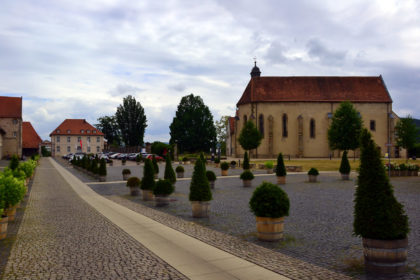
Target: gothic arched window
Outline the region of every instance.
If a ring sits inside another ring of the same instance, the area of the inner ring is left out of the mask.
[[[263,138],[264,136],[264,118],[263,114],[260,114],[259,117],[259,131],[261,134]]]
[[[282,119],[282,136],[284,137],[288,137],[288,119],[287,114],[283,114]]]
[[[315,138],[315,127],[316,129],[315,125],[315,121],[316,120],[312,119],[310,121],[310,136],[311,138]]]

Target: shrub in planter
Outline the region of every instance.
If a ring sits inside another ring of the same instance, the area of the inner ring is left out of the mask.
[[[169,204],[169,200],[168,196],[173,193],[175,189],[173,185],[170,180],[158,180],[155,185],[153,192],[156,198],[156,206],[161,207]]]
[[[152,164],[154,171],[154,178],[157,178],[159,173],[159,167],[156,159],[154,155],[153,154],[152,160]]]
[[[243,170],[248,170],[250,169],[249,158],[248,153],[246,150],[244,154],[243,166]]]
[[[212,199],[212,195],[205,171],[204,164],[199,158],[195,164],[191,182],[190,187],[189,199],[192,205],[192,213],[193,217],[199,218],[204,217],[208,217],[210,203],[208,202]]]
[[[126,165],[126,159],[124,158],[122,160],[121,159],[122,165]]]
[[[340,166],[339,171],[341,174],[342,180],[349,180],[349,174],[351,170],[351,169],[347,156],[347,151],[344,151],[343,153],[341,162]]]
[[[409,232],[409,223],[402,204],[397,201],[393,192],[393,187],[390,183],[381,160],[380,150],[371,138],[371,134],[364,128],[361,133],[360,158],[360,165],[355,198],[353,230],[355,235],[363,238],[363,242],[365,254],[365,267],[368,272],[391,275],[394,274],[402,274],[405,270],[405,265],[407,253],[407,236]],[[388,251],[387,256],[378,259],[374,253],[378,248],[382,251],[385,247]]]
[[[234,160],[230,162],[231,168],[234,169],[235,168],[237,163],[236,164],[236,160],[235,162]]]
[[[16,211],[16,206],[23,198],[26,192],[26,188],[24,184],[24,180],[19,179],[12,176],[6,172],[2,173],[4,174],[0,174],[0,186],[2,186],[2,193],[3,191],[2,197],[4,205],[5,213],[9,217],[9,221],[13,221]],[[23,171],[20,172],[24,174]]]
[[[220,158],[217,157],[214,161],[215,163],[216,164],[220,164]]]
[[[175,170],[177,174],[178,179],[179,178],[183,178],[184,176],[184,167],[180,165],[178,165]]]
[[[141,184],[141,180],[137,177],[129,177],[127,181],[126,186],[130,188],[130,195],[133,196],[138,196],[139,194],[139,188]]]
[[[94,174],[92,175],[97,175],[99,171],[97,159],[96,158],[92,160],[91,163],[91,169],[90,171]]]
[[[153,191],[155,187],[155,182],[154,178],[155,172],[152,161],[150,159],[146,159],[145,162],[144,167],[143,178],[141,183],[141,187],[143,196],[143,200],[147,201],[148,200],[153,200]]]
[[[131,173],[130,169],[124,169],[122,170],[123,180],[126,180],[130,177]]]
[[[110,160],[109,163],[110,166],[113,166],[113,160]]]
[[[264,163],[265,167],[267,170],[267,174],[271,174],[273,171],[274,163],[272,161],[268,161]]]
[[[243,182],[243,186],[246,187],[251,187],[251,183],[254,178],[254,176],[252,172],[248,170],[245,170],[245,171],[241,173],[240,178]]]
[[[35,167],[31,162],[27,161],[25,162],[24,162],[19,165],[19,169],[23,171],[25,173],[26,177],[26,178],[30,178],[33,174]]]
[[[214,172],[210,170],[207,170],[206,172],[206,176],[209,183],[210,184],[210,188],[213,189],[214,189],[215,186],[216,176]]]
[[[280,187],[268,182],[264,182],[255,189],[249,203],[250,208],[256,217],[257,223],[258,239],[265,241],[275,241],[280,240],[283,236],[283,225],[284,217],[289,215],[290,202],[288,196]]]
[[[222,176],[227,176],[228,174],[229,164],[226,162],[222,162],[221,165]]]
[[[276,171],[277,180],[277,184],[285,184],[286,180],[286,176],[287,174],[286,169],[285,167],[282,153],[279,153],[277,160]]]
[[[170,180],[171,184],[175,184],[176,180],[176,176],[172,166],[170,156],[167,156],[166,161],[164,175],[164,179]]]
[[[185,158],[184,156],[182,160],[185,164],[186,163],[189,161],[189,158],[185,156]]]
[[[11,160],[9,164],[9,168],[12,170],[14,170],[18,168],[19,164],[19,159],[17,155],[12,155]]]
[[[106,180],[107,171],[106,167],[106,163],[105,159],[101,159],[100,162],[99,171],[98,169],[99,179],[102,183],[103,182]]]
[[[315,182],[317,181],[317,177],[319,174],[318,170],[315,168],[311,168],[308,172],[309,182]]]

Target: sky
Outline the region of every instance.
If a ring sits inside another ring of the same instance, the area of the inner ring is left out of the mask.
[[[402,117],[409,115],[420,119],[420,2],[407,0],[338,1],[230,0],[175,1],[89,0],[0,0],[0,96],[23,96],[23,120],[31,122],[42,139],[49,139],[49,135],[65,118],[83,118],[95,125],[99,117],[113,115],[125,96],[132,95],[144,107],[147,119],[145,141],[169,141],[169,128],[181,98],[189,94],[199,95],[210,109],[215,121],[224,115],[234,115],[236,104],[248,83],[255,58],[263,76],[377,76],[382,75],[393,100],[393,110]]]

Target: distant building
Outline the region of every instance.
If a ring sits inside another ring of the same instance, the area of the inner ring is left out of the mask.
[[[61,156],[70,153],[82,152],[87,153],[99,153],[103,151],[104,147],[104,134],[90,124],[84,119],[66,119],[50,134],[51,140],[51,148],[52,156]]]
[[[42,140],[35,130],[30,122],[24,122],[26,121],[22,122],[22,152],[24,156],[31,156],[39,153],[40,145],[42,141]]]
[[[0,96],[0,159],[2,158],[9,157],[15,154],[21,157],[22,155],[22,97],[8,97]]]
[[[394,127],[399,117],[392,111],[392,100],[382,76],[374,77],[337,77],[333,76],[319,77],[260,77],[261,70],[255,65],[251,72],[251,78],[236,106],[237,106],[235,125],[229,126],[228,140],[232,154],[237,157],[242,157],[244,152],[237,139],[244,124],[247,120],[253,121],[263,136],[260,146],[251,152],[253,157],[264,158],[275,158],[279,152],[294,157],[340,157],[339,151],[331,151],[328,144],[327,133],[334,112],[343,101],[351,101],[362,118],[363,124],[372,134],[374,140],[381,149],[382,156],[386,154],[389,147],[392,158],[401,156],[402,151],[395,146],[395,136]]]

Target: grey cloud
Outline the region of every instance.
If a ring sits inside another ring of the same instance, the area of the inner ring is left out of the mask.
[[[180,92],[184,92],[186,89],[187,88],[186,85],[179,83],[180,84],[175,84],[168,86],[168,89],[173,90]]]
[[[313,58],[318,58],[322,63],[329,64],[337,64],[345,60],[346,56],[346,52],[344,51],[340,51],[330,50],[317,39],[311,39],[307,44],[308,52],[309,56]]]
[[[126,84],[119,84],[113,89],[108,92],[113,96],[117,96],[134,95],[144,90],[138,87]]]

